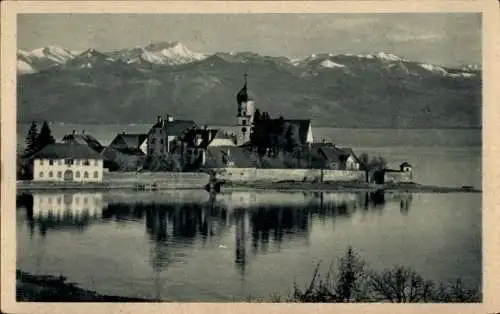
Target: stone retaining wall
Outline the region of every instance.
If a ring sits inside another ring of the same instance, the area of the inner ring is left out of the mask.
[[[333,170],[309,169],[267,169],[245,168],[226,168],[222,169],[218,169],[217,179],[235,182],[242,182],[263,181],[268,182],[291,181],[303,181],[310,182],[323,180],[323,182],[334,181],[348,181],[365,182],[365,171],[359,171]]]

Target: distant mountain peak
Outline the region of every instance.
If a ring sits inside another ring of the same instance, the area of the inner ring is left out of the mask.
[[[78,55],[78,57],[87,57],[85,58],[100,57],[105,56],[104,54],[100,52],[93,48],[90,48],[86,50]]]
[[[345,65],[334,62],[328,59],[326,59],[320,63],[321,66],[325,68],[344,68],[345,66]]]
[[[382,52],[378,52],[374,54],[374,56],[381,60],[392,61],[402,61],[403,59],[393,54]]]
[[[60,64],[65,62],[74,57],[70,51],[58,46],[47,46],[45,47],[38,48],[28,52],[22,51],[21,53],[25,56],[32,58],[41,59],[49,59],[55,62]]]

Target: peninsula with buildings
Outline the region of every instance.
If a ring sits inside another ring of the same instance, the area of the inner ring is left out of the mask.
[[[414,183],[412,165],[402,159],[399,169],[389,169],[384,158],[379,156],[357,155],[352,148],[314,139],[311,119],[289,120],[282,116],[274,117],[256,107],[248,87],[246,73],[243,86],[236,94],[236,118],[231,129],[220,129],[198,125],[194,120],[182,120],[170,115],[158,115],[156,121],[146,134],[118,133],[108,146],[104,146],[93,136],[84,132],[67,134],[58,142],[52,137],[49,125],[45,122],[38,134],[34,121],[27,135],[27,147],[24,153],[18,153],[17,167],[18,189],[82,188],[97,189],[119,189],[132,188],[142,190],[193,188],[205,188],[212,191],[243,188],[316,189],[397,189],[451,192],[458,188],[426,187]],[[461,187],[457,190],[476,191],[471,187]]]

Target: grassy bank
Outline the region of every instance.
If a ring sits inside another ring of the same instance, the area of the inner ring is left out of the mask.
[[[133,298],[118,296],[102,295],[92,291],[80,288],[74,284],[67,282],[65,277],[59,277],[43,275],[34,275],[18,270],[16,272],[16,297],[17,301],[40,302],[154,302],[154,300],[150,300],[138,298]]]

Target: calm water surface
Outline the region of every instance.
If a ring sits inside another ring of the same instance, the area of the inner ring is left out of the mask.
[[[408,265],[431,279],[450,281],[461,276],[468,285],[479,286],[481,281],[481,194],[413,194],[237,192],[212,197],[203,190],[153,193],[104,193],[28,194],[19,196],[17,214],[18,268],[40,274],[62,274],[83,287],[103,293],[170,300],[243,300],[248,296],[268,296],[274,293],[286,294],[295,280],[300,284],[309,278],[317,262],[322,261],[325,268],[344,253],[349,244],[356,248],[373,268],[378,269],[397,264]]]
[[[117,192],[95,193],[47,193],[18,195],[17,216],[17,268],[37,274],[61,274],[82,287],[106,294],[185,301],[216,301],[245,300],[248,296],[267,297],[274,293],[287,294],[295,281],[301,286],[310,278],[317,263],[322,260],[322,270],[326,271],[330,263],[344,254],[349,244],[359,251],[371,268],[380,269],[398,264],[412,267],[430,280],[452,281],[460,276],[467,285],[481,286],[481,236],[481,194],[458,193],[442,194],[294,193],[265,191],[261,192],[233,192],[212,197],[203,190],[128,193]],[[382,154],[393,167],[406,160],[413,164],[418,182],[446,186],[466,185],[481,186],[481,130],[360,130],[319,129],[329,141],[351,145],[357,153]],[[85,126],[86,130],[107,145],[116,131],[142,132],[141,126],[118,127],[114,126]],[[75,126],[52,127],[57,139]]]

